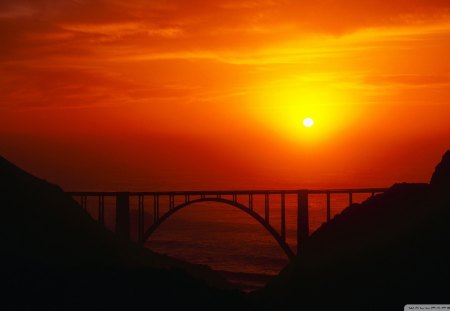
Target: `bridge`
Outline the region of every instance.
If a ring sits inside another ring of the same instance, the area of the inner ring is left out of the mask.
[[[301,253],[309,236],[309,196],[313,194],[326,195],[326,222],[331,220],[331,196],[335,194],[344,194],[348,196],[348,205],[353,204],[353,194],[367,194],[372,196],[385,192],[387,188],[360,188],[356,189],[293,190],[263,190],[231,191],[188,191],[166,192],[67,192],[72,196],[79,199],[82,208],[86,209],[88,197],[98,198],[98,214],[96,218],[100,224],[105,225],[105,197],[115,197],[115,231],[121,238],[129,240],[131,227],[130,210],[130,198],[137,197],[138,201],[138,243],[144,244],[152,235],[167,219],[178,211],[195,203],[208,202],[222,203],[235,207],[251,216],[263,226],[272,236],[290,259]],[[286,241],[286,195],[292,195],[296,197],[296,208],[297,226],[296,230],[297,250],[293,251]],[[279,230],[275,229],[274,224],[270,223],[271,199],[275,196],[279,197],[280,205],[280,219]],[[145,202],[149,202],[153,211],[151,224],[146,226],[145,211]],[[257,212],[254,207],[255,198],[263,198],[264,206],[263,213]],[[168,203],[168,210],[162,211],[160,203],[164,198]]]

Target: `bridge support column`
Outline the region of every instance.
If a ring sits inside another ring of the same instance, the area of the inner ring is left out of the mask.
[[[129,196],[130,196],[128,192],[120,192],[122,193],[117,193],[116,198],[116,234],[121,238],[125,240],[130,240],[130,211]]]
[[[308,201],[308,190],[303,190],[298,193],[298,198],[297,229],[297,256],[303,252],[305,244],[309,236],[309,224]]]

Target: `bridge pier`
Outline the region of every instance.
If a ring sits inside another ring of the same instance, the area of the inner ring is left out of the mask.
[[[308,203],[308,190],[303,190],[298,192],[297,225],[297,256],[303,252],[304,248],[306,243],[309,236],[309,226]]]
[[[282,193],[281,196],[281,236],[283,242],[286,242],[286,210],[285,197],[285,193]]]
[[[129,200],[130,194],[127,192],[121,192],[116,194],[116,233],[119,237],[125,240],[130,240],[130,207]]]

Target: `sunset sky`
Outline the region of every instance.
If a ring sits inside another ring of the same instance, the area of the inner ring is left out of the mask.
[[[174,0],[133,1],[125,0],[0,0],[0,154],[38,176],[59,184],[66,190],[177,190],[206,189],[362,187],[388,186],[397,181],[426,182],[444,151],[450,147],[450,0],[328,0],[306,1],[282,0],[230,0],[226,1]],[[308,116],[316,122],[308,129],[301,123]]]

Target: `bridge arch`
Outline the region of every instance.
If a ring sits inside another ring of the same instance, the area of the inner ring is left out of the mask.
[[[278,232],[262,217],[257,213],[251,209],[244,205],[235,201],[222,198],[200,198],[185,202],[176,206],[172,209],[168,211],[159,218],[156,222],[151,225],[149,229],[145,231],[142,242],[147,241],[151,236],[167,219],[178,211],[190,205],[197,203],[206,202],[210,202],[223,203],[237,208],[249,215],[259,222],[272,236],[282,249],[288,257],[290,259],[294,258],[295,256],[290,247]]]

